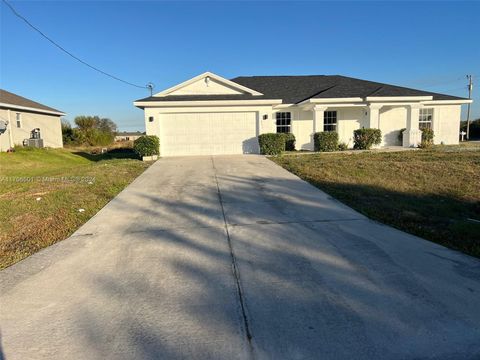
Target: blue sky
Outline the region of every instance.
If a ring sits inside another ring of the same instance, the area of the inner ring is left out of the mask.
[[[265,2],[238,2],[90,1],[10,1],[17,10],[48,35],[77,56],[102,69],[128,81],[140,84],[155,83],[156,92],[208,70],[228,78],[244,75],[338,74],[462,96],[467,96],[465,74],[477,75],[474,93],[473,117],[480,117],[480,28],[478,21],[480,2],[358,2]],[[15,17],[2,2],[0,20],[0,87],[67,112],[70,122],[77,115],[98,115],[114,119],[122,130],[143,130],[143,111],[132,106],[132,101],[147,96],[147,91],[122,84],[93,71],[61,52]]]

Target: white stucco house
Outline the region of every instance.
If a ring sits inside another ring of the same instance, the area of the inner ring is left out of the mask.
[[[58,148],[63,147],[63,144],[60,117],[65,115],[65,113],[34,101],[4,90],[0,89],[0,151],[6,151],[12,148],[16,145],[25,145]]]
[[[258,134],[274,132],[291,132],[296,136],[296,149],[313,150],[313,133],[323,131],[338,131],[340,142],[353,146],[353,131],[362,127],[381,129],[383,138],[381,146],[417,146],[421,139],[421,128],[428,127],[434,130],[434,143],[458,144],[461,106],[472,101],[468,99],[335,75],[289,76],[262,76],[240,77],[229,80],[210,72],[206,72],[191,79],[146,98],[135,101],[134,105],[144,110],[147,134],[160,136],[160,155],[168,156],[258,153]],[[400,129],[405,129],[402,142],[398,141]]]

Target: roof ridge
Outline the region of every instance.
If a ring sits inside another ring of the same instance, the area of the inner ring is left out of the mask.
[[[337,84],[330,86],[319,91],[301,100],[296,102],[297,104],[314,97],[333,88],[337,86]]]
[[[364,97],[366,97],[370,96],[384,88],[384,86],[381,86],[375,89],[375,90],[370,93],[369,93]]]

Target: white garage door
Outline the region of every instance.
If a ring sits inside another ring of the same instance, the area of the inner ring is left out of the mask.
[[[217,113],[186,113],[160,114],[160,136],[161,156],[206,155],[257,153],[259,152],[257,136],[256,112],[221,112]]]

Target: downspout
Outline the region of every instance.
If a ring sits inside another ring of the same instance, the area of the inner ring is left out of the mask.
[[[13,138],[12,130],[13,128],[12,126],[10,113],[11,113],[10,109],[7,109],[7,114],[9,129],[9,133],[10,147],[8,148],[12,149],[14,147]]]

